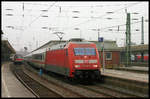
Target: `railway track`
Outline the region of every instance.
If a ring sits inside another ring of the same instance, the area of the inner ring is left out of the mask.
[[[28,88],[35,96],[39,98],[42,97],[52,97],[56,98],[69,97],[87,97],[85,96],[84,96],[79,93],[77,93],[72,90],[70,90],[60,85],[55,82],[49,81],[50,82],[45,81],[47,80],[40,77],[38,76],[40,75],[36,75],[36,76],[32,73],[34,72],[28,72],[26,71],[25,73],[23,67],[20,65],[16,65],[10,64],[12,65],[11,68],[12,71],[15,75],[21,82],[24,86]]]
[[[109,84],[110,85],[103,83],[95,82],[90,84],[89,81],[87,85],[83,84],[74,82],[73,83],[63,78],[62,76],[53,74],[54,73],[43,73],[42,76],[38,75],[38,71],[32,67],[21,65],[14,65],[10,67],[12,67],[12,70],[16,76],[36,97],[53,97],[57,98],[64,97],[79,97],[77,98],[86,97],[97,97],[95,98],[99,97],[118,98],[135,97],[139,97],[133,94],[126,93],[126,91],[124,91],[116,90],[116,87],[114,87]]]
[[[35,96],[39,98],[40,97],[53,97],[58,98],[62,97],[62,96],[55,92],[47,88],[33,79],[27,75],[22,71],[21,65],[12,65],[11,68],[16,77],[20,80],[23,85],[25,85],[25,87],[29,89]]]
[[[42,75],[46,75],[42,77],[46,79],[49,79],[47,80],[51,83],[57,84],[57,86],[64,86],[62,87],[67,88],[71,91],[73,92],[77,91],[75,92],[79,94],[83,97],[120,97],[118,98],[123,97],[136,97],[136,96],[129,94],[121,92],[117,90],[115,90],[112,88],[108,87],[104,84],[100,84],[96,83],[98,84],[95,83],[91,85],[75,84],[75,85],[70,82],[66,82],[68,81],[62,77],[61,77],[54,75],[50,75],[44,74]],[[33,70],[31,71],[35,71],[35,72],[37,71]]]
[[[108,87],[104,84],[98,84],[100,85],[94,84],[94,85],[90,86],[92,85],[89,86],[89,85],[84,86],[86,85],[79,85],[79,86],[87,89],[98,93],[103,93],[105,95],[109,96],[113,98],[124,98],[135,97],[137,97],[126,93],[123,93],[114,89]]]
[[[122,93],[128,94],[136,97],[144,97],[142,98],[146,97],[149,97],[148,90],[149,89],[148,84],[147,82],[139,81],[132,79],[134,80],[124,79],[126,78],[121,78],[109,76],[104,76],[103,79],[104,77],[104,81],[105,85],[102,85],[108,88],[113,89]],[[98,82],[98,86],[100,85]]]
[[[76,97],[71,93],[76,93],[74,94],[78,95],[78,97],[111,97],[109,96],[95,92],[92,91],[84,88],[79,87],[73,84],[70,83],[72,82],[66,82],[66,79],[62,78],[64,77],[59,77],[56,75],[43,74],[42,80],[43,79],[48,81],[48,83],[53,83],[53,86],[57,85],[55,86],[60,86],[62,88],[66,89],[65,91],[61,91],[64,96],[62,97]],[[34,71],[35,75],[33,76],[40,76],[38,75],[37,75],[37,71],[33,69],[30,68],[30,69],[32,72],[33,73]],[[26,72],[27,73],[29,74],[32,73],[25,70]],[[70,94],[66,94],[68,93],[68,90]]]

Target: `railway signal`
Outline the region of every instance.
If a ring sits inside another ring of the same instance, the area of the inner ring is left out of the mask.
[[[98,40],[98,42],[103,42],[104,38],[103,40],[103,37],[99,37]]]

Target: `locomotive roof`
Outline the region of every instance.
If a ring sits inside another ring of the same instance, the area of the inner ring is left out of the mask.
[[[61,41],[61,42],[56,40],[52,41],[49,42],[34,50],[29,54],[24,57],[29,56],[33,54],[46,52],[44,51],[48,50],[51,50],[60,49],[64,48],[67,44],[71,42],[75,44],[92,44],[92,42],[88,42],[88,41],[82,38],[73,38],[67,41]]]
[[[33,52],[37,50],[51,46],[62,43],[75,42],[85,42],[86,40],[82,38],[72,38],[67,41],[68,40],[60,40],[62,41],[58,40],[52,40],[48,42],[40,47],[32,51]]]
[[[72,38],[68,41],[70,42],[74,41],[78,42],[82,42],[87,41],[85,39],[81,38]]]
[[[85,41],[81,42],[75,41],[69,41],[67,42],[54,45],[50,45],[46,47],[36,50],[30,53],[29,56],[33,54],[40,53],[42,53],[48,50],[51,50],[62,49],[69,43],[71,42],[75,44],[92,44],[92,42]]]
[[[54,45],[48,47],[48,50],[63,49],[68,43],[72,42],[70,43],[79,44],[92,44],[92,42],[85,41],[83,42],[73,41],[69,41],[67,42]]]
[[[48,46],[47,50],[52,50],[65,48],[64,47],[69,43],[65,42],[67,43],[62,43],[50,46]]]

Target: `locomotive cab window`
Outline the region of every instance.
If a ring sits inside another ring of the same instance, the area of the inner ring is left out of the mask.
[[[96,51],[95,48],[74,48],[74,54],[77,55],[96,55]]]

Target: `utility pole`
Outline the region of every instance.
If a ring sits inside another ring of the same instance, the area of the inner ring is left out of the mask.
[[[98,32],[98,40],[100,36],[99,31],[100,33],[100,31],[99,27],[97,30]]]
[[[142,20],[141,27],[141,44],[144,44],[144,24],[143,19],[144,19],[142,15],[142,19],[140,20]],[[144,52],[141,52],[141,62],[145,61],[144,60]]]
[[[100,29],[99,28],[97,29],[98,33],[98,43],[99,41],[102,42],[102,50],[103,52],[102,51],[103,55],[103,73],[105,70],[105,58],[104,45],[104,38],[100,37]]]
[[[144,22],[143,21],[144,17],[142,15],[142,19],[141,30],[141,44],[144,44]]]
[[[104,38],[103,41],[103,73],[105,69],[105,59],[104,46]]]
[[[131,61],[130,62],[131,58],[131,51],[130,47],[131,43],[131,33],[130,29],[131,31],[130,24],[130,13],[127,13],[127,17],[126,26],[126,66],[128,66]]]
[[[100,35],[99,31],[100,33],[100,28],[96,29],[91,29],[89,30],[98,31],[98,41],[100,36]]]

